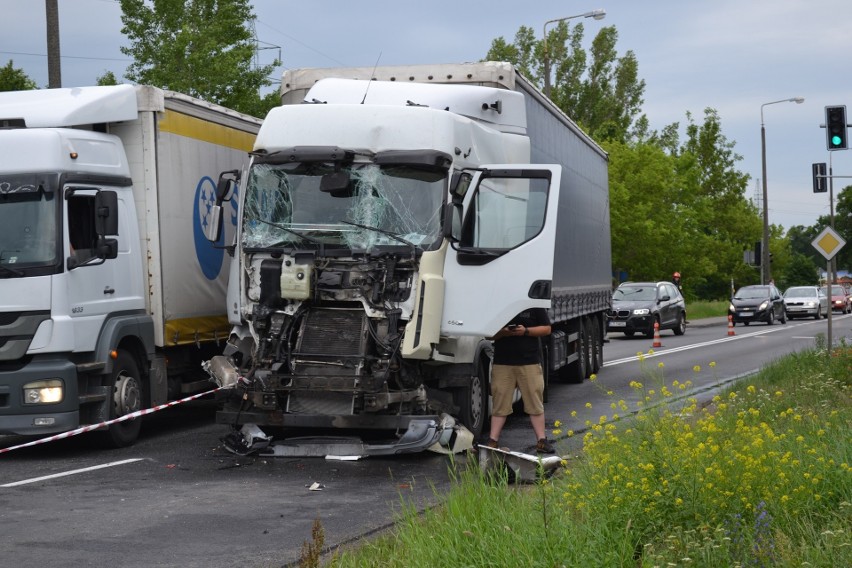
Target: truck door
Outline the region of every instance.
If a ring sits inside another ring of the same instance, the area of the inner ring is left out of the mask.
[[[118,199],[119,211],[118,253],[116,258],[103,261],[96,258],[97,236],[94,229],[95,203],[96,189],[89,187],[71,187],[66,193],[66,224],[68,228],[69,253],[81,264],[68,271],[66,297],[70,317],[74,321],[75,339],[75,351],[88,351],[94,348],[105,320],[111,314],[143,309],[141,262],[138,254],[133,254],[139,245],[135,220],[128,216],[128,193],[122,193]]]
[[[441,327],[441,334],[491,336],[523,310],[535,307],[550,308],[561,170],[560,165],[484,165],[475,171],[463,172],[460,183],[451,188],[454,220],[450,247],[444,265],[445,293]]]

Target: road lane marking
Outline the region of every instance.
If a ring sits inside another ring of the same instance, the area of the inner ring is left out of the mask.
[[[135,462],[141,461],[145,458],[133,458],[89,467],[30,479],[20,481],[1,485],[0,488],[6,488],[19,486],[32,483],[88,472],[100,469],[122,465]]]
[[[653,353],[643,352],[641,358],[646,359],[708,346],[748,338],[756,337],[770,333],[782,331],[789,328],[789,326],[771,326],[770,328],[745,334],[741,334],[734,336],[727,336],[719,339],[683,346],[658,351],[653,349]],[[603,367],[617,365],[637,361],[641,357],[638,355],[628,357],[603,363]],[[811,336],[803,339],[813,339]],[[796,327],[803,324],[795,324]],[[810,324],[815,322],[806,322]]]

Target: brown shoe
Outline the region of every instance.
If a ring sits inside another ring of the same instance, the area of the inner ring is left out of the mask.
[[[536,453],[555,454],[555,449],[551,442],[545,438],[538,439],[536,446]]]
[[[489,437],[486,442],[483,443],[481,442],[477,445],[484,446],[491,448],[498,448],[499,446],[499,442]]]

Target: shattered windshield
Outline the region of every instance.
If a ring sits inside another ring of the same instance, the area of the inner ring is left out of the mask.
[[[57,234],[55,200],[55,194],[34,186],[16,191],[12,191],[9,186],[0,182],[0,265],[4,270],[0,271],[0,277],[5,277],[11,274],[21,274],[19,269],[40,266],[53,265],[57,259]]]
[[[254,164],[249,174],[244,209],[242,245],[249,248],[285,247],[289,246],[310,247],[318,244],[344,246],[352,249],[367,250],[376,245],[388,245],[410,248],[409,243],[425,250],[438,245],[441,234],[441,210],[446,189],[446,172],[403,165],[350,164],[346,165],[320,162],[278,164],[260,163]],[[330,189],[329,179],[333,179],[336,186]]]

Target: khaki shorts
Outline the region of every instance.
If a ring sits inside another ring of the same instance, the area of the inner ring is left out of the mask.
[[[542,368],[540,364],[533,364],[529,365],[493,365],[491,376],[492,416],[507,416],[513,413],[512,406],[515,388],[520,390],[525,412],[530,415],[540,415],[544,413],[543,398],[544,384]]]

